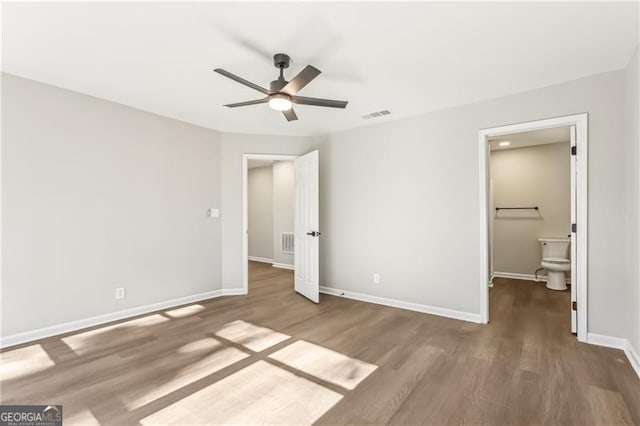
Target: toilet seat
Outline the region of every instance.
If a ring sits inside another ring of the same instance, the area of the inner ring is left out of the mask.
[[[541,266],[549,272],[567,272],[571,270],[571,265],[569,259],[549,257],[547,258],[543,258],[541,262]]]

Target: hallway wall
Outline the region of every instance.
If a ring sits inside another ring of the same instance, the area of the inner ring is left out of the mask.
[[[247,193],[248,211],[248,254],[250,257],[259,258],[272,261],[274,256],[273,197],[273,168],[270,166],[251,168],[248,171]]]

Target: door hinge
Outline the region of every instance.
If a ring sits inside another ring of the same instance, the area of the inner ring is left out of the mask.
[[[571,147],[571,155],[576,155],[577,150],[577,146],[575,145]]]
[[[574,301],[572,303],[572,309],[573,311],[577,311],[577,303],[578,302]]]
[[[574,223],[571,225],[571,229],[573,233],[576,233],[577,231],[577,227],[576,223]]]

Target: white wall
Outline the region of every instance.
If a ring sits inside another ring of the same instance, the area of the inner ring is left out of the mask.
[[[248,169],[247,195],[248,209],[248,254],[252,257],[256,257],[273,261],[274,253],[274,237],[273,214],[274,205],[273,201],[274,179],[273,169],[271,165],[268,166]]]
[[[639,94],[640,89],[639,82],[639,52],[637,48],[625,71],[625,123],[627,144],[626,148],[626,197],[627,201],[626,232],[628,236],[626,250],[627,258],[628,290],[630,303],[634,305],[633,309],[628,318],[632,328],[628,336],[637,354],[640,354],[640,222],[640,169]]]
[[[221,168],[223,185],[222,190],[222,286],[226,289],[242,289],[242,154],[283,154],[300,155],[309,151],[312,144],[311,138],[300,137],[244,134],[222,133],[222,147]],[[295,123],[283,122],[282,125],[295,125]]]
[[[294,232],[294,226],[295,170],[293,162],[277,162],[273,164],[273,233],[274,237],[273,242],[273,258],[275,263],[294,266],[294,255],[281,252],[281,233],[286,232]]]
[[[2,303],[3,335],[219,288],[238,289],[242,286],[241,154],[246,153],[303,154],[316,146],[320,149],[322,285],[468,312],[479,313],[478,129],[588,111],[590,146],[589,169],[589,332],[615,336],[635,336],[636,349],[640,340],[638,325],[637,236],[629,236],[627,225],[637,228],[638,217],[626,207],[637,206],[639,180],[632,167],[638,168],[637,55],[629,68],[507,97],[316,138],[313,144],[311,138],[219,133],[53,87],[3,75],[2,184]],[[117,286],[127,286],[127,299],[115,302],[112,289]],[[205,218],[206,208],[222,206],[220,221]],[[381,284],[372,284],[371,273],[381,273]],[[632,249],[627,260],[618,254],[629,245]],[[636,160],[625,161],[633,148]],[[38,315],[23,315],[38,306]]]
[[[491,151],[490,170],[494,191],[494,203],[496,207],[538,206],[540,210],[501,210],[496,214],[494,209],[490,212],[494,225],[494,272],[503,272],[533,275],[540,266],[541,258],[541,248],[537,238],[545,237],[566,238],[571,233],[570,164],[570,146],[568,142]]]
[[[479,248],[478,129],[585,112],[589,112],[589,331],[614,336],[629,336],[631,326],[627,320],[633,308],[629,301],[625,260],[619,254],[625,245],[625,166],[624,117],[625,71],[614,71],[566,83],[493,100],[316,138],[316,146],[320,149],[321,250],[321,284],[335,288],[479,314],[480,297]],[[381,273],[381,284],[372,284],[373,272]]]
[[[84,95],[2,73],[3,128],[2,132],[2,336],[176,298],[220,289],[221,221],[207,217],[207,208],[220,206],[220,168],[221,140],[219,133]],[[127,299],[114,300],[115,287],[126,287]]]

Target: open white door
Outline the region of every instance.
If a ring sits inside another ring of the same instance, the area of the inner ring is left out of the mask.
[[[295,270],[294,286],[296,291],[317,304],[319,300],[319,167],[319,155],[317,150],[296,158],[295,163],[295,254],[294,258]]]
[[[576,154],[576,126],[570,126],[570,140],[571,150],[570,161],[571,185],[570,192],[571,214],[571,230],[570,234],[571,242],[570,254],[571,260],[571,308],[571,333],[577,333],[577,309],[575,309],[577,301],[577,238],[575,226],[576,222],[576,186],[577,178],[576,174],[577,170],[576,165],[577,158]]]
[[[494,237],[495,215],[494,190],[494,186],[493,179],[489,179],[489,211],[488,215],[489,219],[488,223],[489,235],[489,264],[490,268],[489,283],[489,287],[493,287],[494,284],[493,281],[494,276],[493,275],[495,271],[494,266]]]

